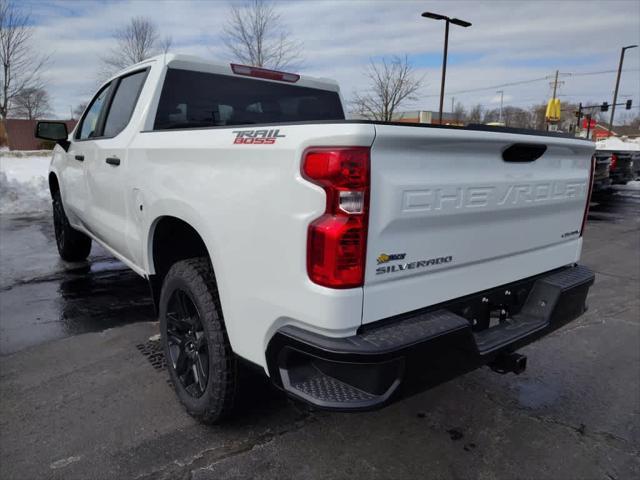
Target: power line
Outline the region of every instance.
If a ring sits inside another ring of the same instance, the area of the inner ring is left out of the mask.
[[[460,90],[452,92],[448,92],[448,95],[458,95],[467,93],[471,93],[508,87],[528,84],[553,79],[555,75],[549,75],[532,79],[517,81],[490,86],[464,90]],[[582,72],[566,72],[560,73],[560,75],[567,76],[575,76],[573,77],[596,75],[611,73],[616,73],[618,70],[602,70],[604,71]],[[640,71],[640,69],[628,69],[623,72],[629,72]],[[423,97],[438,97],[440,94],[431,94],[430,95],[426,95]]]
[[[462,90],[453,92],[449,92],[448,95],[455,95],[467,93],[471,93],[481,91],[497,89],[506,87],[513,86],[528,84],[540,81],[547,80],[553,77],[554,76],[547,76],[534,79],[512,82],[492,86],[475,88],[474,89]],[[439,94],[431,94],[424,97],[435,97],[439,96]]]
[[[569,72],[564,74],[564,75],[571,76],[583,76],[596,75],[610,73],[615,73],[618,71],[616,70],[603,70],[605,71],[585,72]],[[636,68],[635,69],[631,69],[623,70],[623,72],[635,72],[640,71],[640,69]]]

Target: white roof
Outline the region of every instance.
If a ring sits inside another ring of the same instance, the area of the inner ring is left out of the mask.
[[[230,63],[222,63],[196,56],[182,54],[168,53],[154,56],[147,59],[134,65],[130,66],[114,75],[106,82],[103,85],[116,78],[128,72],[133,71],[143,66],[158,62],[164,65],[170,65],[179,68],[190,70],[229,75],[237,75],[232,71]],[[291,85],[293,85],[339,92],[339,84],[334,80],[321,77],[315,77],[304,75],[299,75],[300,79]],[[283,83],[278,81],[260,78],[259,80],[268,82]]]

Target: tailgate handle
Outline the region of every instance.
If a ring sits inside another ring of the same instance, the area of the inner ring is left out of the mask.
[[[547,149],[546,145],[539,144],[517,143],[505,149],[502,154],[503,160],[507,162],[531,162],[536,160],[542,156]]]

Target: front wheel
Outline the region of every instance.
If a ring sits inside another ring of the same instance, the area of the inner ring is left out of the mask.
[[[76,230],[70,225],[64,209],[61,197],[60,192],[56,192],[53,196],[53,219],[56,242],[59,254],[63,260],[72,262],[85,260],[91,251],[92,239],[83,233]]]
[[[228,415],[232,409],[236,388],[236,360],[231,348],[224,324],[213,273],[208,258],[194,258],[175,263],[165,277],[160,298],[160,327],[167,366],[176,394],[188,413],[203,423],[216,423]]]

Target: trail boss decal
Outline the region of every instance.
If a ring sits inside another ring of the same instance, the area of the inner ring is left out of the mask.
[[[236,144],[267,144],[265,145],[275,144],[277,139],[286,137],[286,135],[279,133],[279,129],[260,129],[256,130],[235,130],[231,132],[237,135],[233,143]]]
[[[424,260],[401,264],[397,264],[384,266],[376,268],[376,275],[385,274],[395,272],[424,268],[431,266],[450,263],[454,257],[450,256],[440,257]]]

